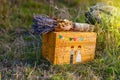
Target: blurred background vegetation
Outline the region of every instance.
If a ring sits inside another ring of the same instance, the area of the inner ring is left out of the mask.
[[[89,10],[89,7],[97,3],[98,2],[103,2],[107,4],[115,6],[118,10],[119,11],[120,6],[119,1],[120,3],[120,0],[53,0],[4,0],[0,0],[0,72],[1,70],[3,80],[8,79],[18,80],[20,79],[25,80],[29,79],[34,80],[65,80],[113,80],[119,80],[120,78],[120,46],[120,34],[118,30],[119,19],[115,18],[112,18],[111,23],[106,21],[109,21],[109,18],[104,17],[104,21],[102,25],[96,25],[97,30],[96,31],[98,35],[97,42],[96,55],[95,60],[87,63],[88,64],[72,65],[54,66],[50,65],[47,61],[42,58],[41,53],[41,39],[42,39],[40,35],[33,35],[32,32],[32,24],[33,15],[36,14],[45,14],[53,17],[66,18],[71,20],[75,22],[85,22],[85,18],[84,13]]]
[[[77,21],[85,22],[84,21],[84,16],[83,16],[85,11],[88,10],[89,6],[93,5],[98,2],[105,2],[111,5],[113,5],[118,6],[119,0],[115,1],[107,0],[108,1],[102,0],[56,0],[52,2],[54,3],[50,3],[50,0],[8,0],[10,1],[6,0],[1,0],[0,3],[0,24],[1,28],[3,28],[7,30],[11,29],[22,28],[31,28],[32,20],[34,14],[44,14],[48,15],[57,16],[55,15],[50,14],[56,11],[52,10],[54,11],[51,11],[50,6],[51,5],[60,9],[61,9],[65,8],[63,7],[70,8],[68,9],[72,11],[70,12],[72,15],[72,12],[77,14],[76,12],[80,10],[80,20]]]

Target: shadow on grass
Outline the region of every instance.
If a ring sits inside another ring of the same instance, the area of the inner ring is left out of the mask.
[[[9,32],[9,36],[14,38],[7,42],[3,42],[6,41],[4,40],[9,38],[3,38],[4,39],[1,45],[0,46],[1,46],[0,51],[1,49],[0,54],[1,52],[0,57],[0,70],[2,73],[2,78],[3,80],[10,79],[14,80],[23,79],[28,79],[34,77],[33,79],[39,78],[40,79],[41,77],[45,77],[46,74],[43,72],[47,71],[49,72],[51,64],[45,59],[42,57],[41,50],[42,41],[41,43],[42,38],[41,40],[41,35],[34,35],[29,31],[22,31],[18,30],[20,31],[13,31]],[[11,34],[15,34],[11,36],[10,36]],[[36,74],[33,76],[31,75]]]

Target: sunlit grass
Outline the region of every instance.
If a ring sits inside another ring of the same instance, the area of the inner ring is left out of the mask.
[[[70,65],[55,65],[57,66],[52,65],[42,58],[41,53],[41,44],[40,39],[41,41],[41,36],[36,36],[31,34],[31,31],[28,30],[31,29],[32,22],[32,18],[33,14],[48,14],[49,16],[49,6],[46,2],[46,5],[43,4],[38,0],[39,2],[38,3],[31,0],[26,1],[24,0],[19,0],[17,5],[13,4],[11,9],[10,6],[12,5],[4,5],[9,3],[5,2],[3,6],[0,2],[0,6],[4,7],[2,11],[2,8],[0,11],[2,15],[2,18],[0,18],[0,32],[1,30],[0,39],[0,70],[2,70],[1,74],[2,72],[3,79],[24,79],[22,80],[31,79],[38,79],[43,80],[47,79],[56,80],[104,80],[111,80],[120,79],[120,34],[118,30],[120,26],[120,14],[119,16],[120,9],[119,0],[110,0],[113,2],[107,4],[115,5],[117,8],[118,13],[114,13],[114,17],[110,17],[104,16],[103,20],[102,25],[96,24],[97,31],[96,29],[96,31],[98,35],[97,38],[97,44],[95,60],[92,61],[84,64]],[[87,5],[96,3],[96,0],[91,0],[85,4],[88,0],[84,0],[84,7],[81,7],[80,12],[83,14],[79,15],[81,17],[76,18],[78,10],[73,11],[74,9],[70,10],[72,15],[71,16],[71,20],[78,22],[85,22],[84,19],[84,13],[87,8],[88,8]],[[98,1],[103,1],[107,3],[109,1],[100,0]],[[78,3],[80,3],[78,2],[83,0],[74,1]],[[65,2],[66,3],[61,3],[62,5],[67,3]],[[8,0],[4,0],[2,1],[6,1]],[[62,9],[62,7],[59,8]],[[69,6],[71,5],[66,5]]]

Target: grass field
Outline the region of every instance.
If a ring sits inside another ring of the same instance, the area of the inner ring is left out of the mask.
[[[59,13],[65,10],[65,13],[61,14],[64,15],[62,16],[76,22],[85,22],[85,18],[84,15],[85,11],[87,11],[89,7],[97,2],[102,1],[115,6],[120,10],[119,7],[120,7],[119,2],[120,0],[115,1],[113,0],[106,1],[102,0],[75,0],[71,1],[67,0],[55,1],[54,5],[58,6],[58,10],[53,10],[55,9],[51,8],[49,2],[46,0],[40,1],[42,0],[9,0],[11,1],[4,0],[0,0],[0,71],[2,78],[2,80],[51,80],[120,80],[120,34],[118,30],[118,29],[120,25],[120,18],[119,20],[120,15],[116,14],[116,17],[112,17],[110,21],[108,17],[104,17],[104,21],[103,21],[102,25],[96,25],[96,32],[98,36],[97,39],[97,43],[95,59],[93,61],[82,64],[70,65],[52,65],[41,56],[41,39],[42,39],[40,35],[33,35],[32,32],[32,26],[31,28],[33,16],[35,14],[44,14],[56,17],[62,17]]]

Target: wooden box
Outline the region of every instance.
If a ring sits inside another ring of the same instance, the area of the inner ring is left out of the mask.
[[[43,57],[47,59],[49,61],[54,64],[72,64],[84,62],[88,61],[93,60],[95,55],[96,39],[96,33],[92,32],[50,32],[50,33],[42,35],[42,53]]]

